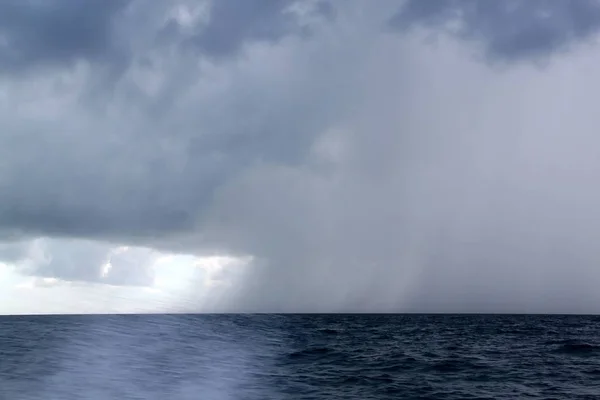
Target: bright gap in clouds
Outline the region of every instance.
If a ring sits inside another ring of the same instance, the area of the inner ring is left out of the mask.
[[[229,287],[236,275],[252,258],[216,255],[206,256],[166,253],[146,248],[125,246],[110,246],[98,243],[44,238],[39,238],[26,243],[11,244],[14,248],[20,250],[11,262],[0,263],[0,314],[112,313],[165,312],[204,312],[212,299],[218,297],[219,289]],[[82,267],[78,262],[85,263],[90,246],[105,252],[105,260],[96,264],[97,276],[80,277],[67,273],[69,268],[77,270]],[[78,246],[82,249],[83,258],[78,260],[72,256]],[[65,259],[65,251],[70,252]],[[53,277],[58,272],[60,277]]]

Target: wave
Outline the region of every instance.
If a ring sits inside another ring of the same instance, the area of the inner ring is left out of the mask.
[[[600,352],[600,346],[583,342],[578,342],[576,343],[567,343],[563,344],[557,348],[557,351],[561,353],[574,354],[588,354]]]
[[[296,359],[317,356],[324,355],[332,353],[333,351],[332,349],[325,347],[320,347],[316,348],[311,348],[298,351],[289,354],[289,358]]]

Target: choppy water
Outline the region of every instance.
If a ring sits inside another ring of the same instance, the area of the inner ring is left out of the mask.
[[[72,316],[0,317],[0,400],[137,399],[358,399],[498,399],[509,398],[600,399],[600,317],[575,316],[314,315],[132,315],[128,316]]]

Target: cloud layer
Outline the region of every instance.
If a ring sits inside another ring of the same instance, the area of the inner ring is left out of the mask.
[[[563,52],[575,45],[594,40],[600,26],[600,4],[595,0],[589,0],[565,2],[558,0],[527,1],[513,0],[498,2],[482,2],[475,0],[409,0],[404,3],[400,9],[389,21],[391,27],[401,30],[406,30],[418,25],[422,25],[456,35],[461,39],[479,43],[483,48],[486,56],[492,59],[501,59],[512,62],[522,59],[545,59],[557,52]]]
[[[252,256],[245,268],[219,268],[209,281],[228,283],[185,288],[184,310],[283,311],[424,311],[595,312],[600,296],[591,284],[597,277],[600,191],[594,187],[600,168],[596,93],[598,57],[590,46],[600,25],[600,7],[593,1],[569,2],[528,0],[486,4],[469,0],[349,2],[255,0],[242,7],[235,1],[150,3],[144,0],[94,2],[88,8],[57,0],[45,4],[7,1],[0,5],[0,194],[1,260],[26,275],[124,287],[153,287],[159,254]],[[123,245],[135,250],[119,253]]]

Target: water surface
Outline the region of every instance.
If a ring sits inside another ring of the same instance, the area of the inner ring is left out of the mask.
[[[478,399],[600,399],[600,317],[579,316],[340,315],[116,315],[112,316],[22,316],[0,317],[0,400],[193,399],[218,400],[225,399]]]

